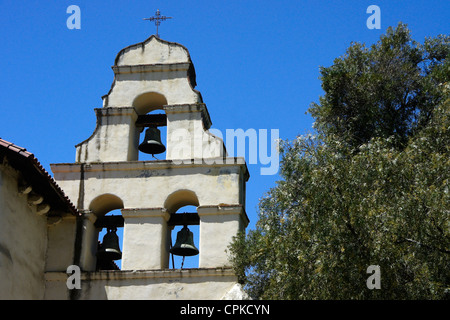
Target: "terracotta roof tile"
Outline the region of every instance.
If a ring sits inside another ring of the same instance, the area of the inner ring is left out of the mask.
[[[25,170],[34,177],[31,178],[38,183],[40,188],[46,188],[47,194],[52,194],[52,198],[60,200],[59,206],[63,206],[74,215],[78,216],[82,215],[63,191],[56,182],[44,168],[33,154],[26,150],[26,149],[0,138],[0,155],[8,153],[12,157],[8,157],[10,165],[21,171]]]

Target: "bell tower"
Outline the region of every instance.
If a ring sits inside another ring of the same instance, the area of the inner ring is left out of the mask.
[[[109,92],[102,97],[103,107],[95,109],[96,127],[91,136],[76,146],[76,163],[51,164],[55,179],[84,215],[78,223],[74,261],[83,271],[84,282],[89,282],[78,297],[88,299],[220,299],[236,292],[237,280],[230,266],[226,250],[234,235],[245,229],[249,221],[245,211],[245,185],[249,177],[244,159],[227,156],[223,141],[210,132],[211,118],[200,93],[196,89],[196,74],[188,50],[181,45],[152,36],[143,42],[123,48],[117,55],[113,65],[114,79]],[[123,227],[122,253],[114,246],[114,254],[105,254],[105,239],[102,244],[98,234],[103,227],[108,230],[108,242],[116,243],[112,230]],[[198,269],[174,269],[169,262],[172,254],[186,256],[199,254]],[[112,264],[98,262],[105,257],[122,258],[121,270],[101,267]],[[194,243],[189,225],[199,225],[199,243]],[[170,235],[175,226],[183,226],[174,244]],[[195,212],[177,213],[184,206],[196,207]],[[155,156],[149,160],[139,160],[145,153]],[[108,212],[118,209],[121,215],[107,216]],[[161,141],[161,130],[165,130],[165,141]]]

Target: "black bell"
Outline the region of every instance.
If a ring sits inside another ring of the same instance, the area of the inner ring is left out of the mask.
[[[188,226],[184,226],[177,234],[177,237],[175,245],[170,249],[170,253],[174,255],[183,256],[193,256],[198,254],[199,250],[195,247],[193,237],[193,233],[186,227]]]
[[[102,260],[109,260],[107,261],[117,260],[121,259],[122,255],[119,245],[119,239],[115,231],[117,231],[114,229],[108,229],[108,230],[103,239],[103,241],[97,253],[98,258]]]
[[[142,152],[153,155],[162,153],[166,150],[165,146],[161,143],[160,131],[158,128],[154,127],[148,127],[150,128],[146,129],[145,136],[143,142],[139,145],[138,149]]]

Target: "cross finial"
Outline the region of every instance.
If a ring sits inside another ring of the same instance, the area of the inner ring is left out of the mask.
[[[161,23],[161,21],[165,21],[167,19],[171,19],[172,17],[161,16],[160,11],[158,8],[154,16],[149,18],[144,18],[143,20],[155,21],[156,29],[156,36],[159,38],[158,30],[159,26]]]

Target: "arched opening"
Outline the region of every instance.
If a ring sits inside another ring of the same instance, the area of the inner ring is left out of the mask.
[[[199,206],[199,202],[195,192],[185,189],[181,189],[183,190],[178,190],[169,195],[165,201],[164,206],[170,213],[174,213],[182,207],[188,205],[195,206],[195,207]]]
[[[122,248],[123,244],[123,224],[120,224],[120,226],[113,226],[109,229],[109,227],[98,227],[98,252],[102,250],[102,245],[105,245],[106,240],[105,237],[108,231],[112,231],[117,235],[118,239],[118,247],[119,247],[118,251],[121,253],[123,252]],[[122,258],[115,260],[106,259],[106,261],[102,261],[102,259],[97,259],[97,263],[96,270],[120,270],[121,266]],[[104,216],[107,220],[110,216],[111,218],[122,217],[120,209],[114,210],[109,212]],[[114,243],[111,249],[116,249]],[[111,224],[112,225],[116,224],[113,221]]]
[[[95,224],[97,236],[93,238],[97,241],[96,264],[96,270],[120,270],[121,266],[121,259],[123,236],[123,227],[124,221],[120,210],[124,207],[123,202],[120,198],[112,194],[104,194],[93,199],[89,207],[89,208],[97,217]]]
[[[89,210],[95,214],[98,217],[104,216],[104,215],[112,210],[124,208],[123,201],[117,196],[113,194],[105,194],[98,196],[92,200],[89,206]]]
[[[162,106],[167,105],[167,100],[164,95],[154,92],[147,92],[136,97],[132,104],[139,116],[136,125],[140,133],[139,146],[139,150],[140,150],[138,158],[145,161],[152,160],[162,160],[166,158],[166,152],[161,152],[158,150],[161,145],[167,148],[167,119]],[[148,143],[149,139],[153,142]],[[152,151],[157,151],[154,153],[150,152]]]
[[[200,244],[199,233],[199,228],[200,220],[197,212],[197,208],[199,205],[198,199],[195,193],[189,190],[178,190],[170,195],[166,200],[164,206],[171,214],[168,224],[170,232],[169,246],[170,258],[169,264],[173,269],[188,268],[198,268],[199,264],[199,254],[189,255],[184,256],[178,251],[172,250],[179,247],[180,242],[177,243],[178,234],[183,235],[186,231],[181,232],[184,227],[187,227],[192,234],[192,238],[188,240],[184,239],[187,250],[192,247],[198,249]]]
[[[185,225],[181,222],[177,224],[172,226],[170,243],[172,248],[177,248],[177,240],[181,240],[178,244],[182,242],[184,247],[190,249],[194,248],[197,249],[199,248],[199,232],[200,234],[199,225],[199,220],[196,222],[192,220],[188,220]],[[169,265],[174,269],[199,268],[199,255],[198,253],[191,256],[182,256],[181,254],[177,254],[171,253],[170,258]],[[181,207],[176,213],[172,213],[172,216],[179,216],[187,214],[194,216],[197,214],[197,207],[189,205]],[[180,233],[184,227],[188,227],[188,231],[192,233],[192,238],[188,239],[177,239]]]
[[[167,100],[164,95],[154,92],[148,92],[140,95],[135,98],[132,104],[139,116],[140,115],[144,115],[155,110],[162,110],[164,105],[167,105]]]

